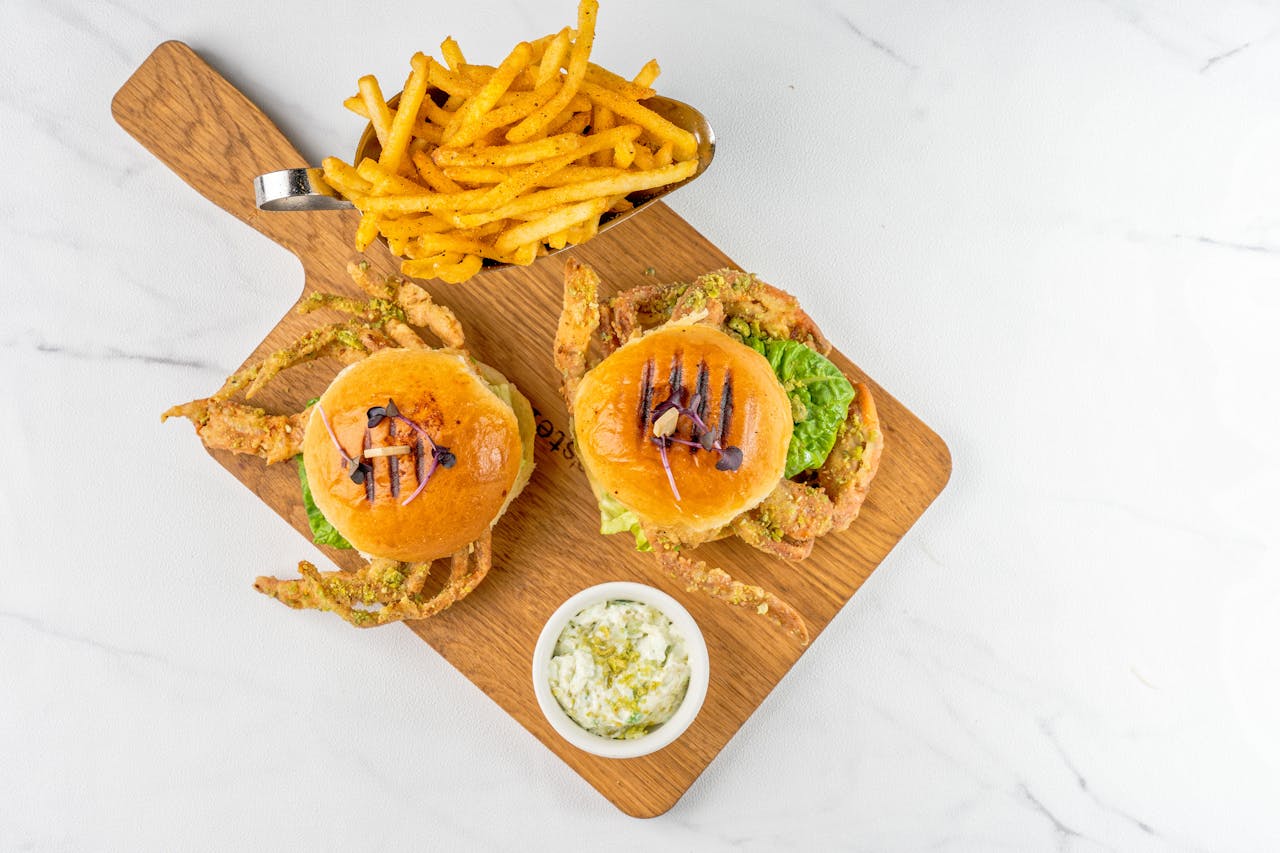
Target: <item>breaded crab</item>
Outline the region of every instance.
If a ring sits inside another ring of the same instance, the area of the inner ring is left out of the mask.
[[[327,307],[349,315],[349,319],[316,328],[291,345],[232,375],[215,395],[170,408],[162,417],[182,416],[190,420],[207,448],[259,456],[271,464],[300,455],[316,401],[297,414],[273,414],[232,398],[239,394],[246,402],[284,369],[323,357],[332,357],[350,365],[387,350],[424,350],[446,353],[464,360],[491,389],[506,381],[495,371],[467,356],[462,328],[451,310],[435,303],[422,287],[394,276],[379,281],[370,274],[367,262],[348,264],[348,272],[369,298],[365,300],[315,292],[296,308],[300,314]],[[320,572],[311,562],[299,562],[299,579],[257,578],[254,588],[293,608],[311,608],[335,612],[353,625],[364,627],[432,616],[468,595],[485,577],[492,563],[489,526],[481,535],[452,554],[447,581],[431,595],[424,593],[432,562],[409,562],[372,555],[361,569]],[[368,431],[362,421],[357,427],[365,436],[363,450],[349,442],[351,459],[338,441],[322,408],[318,410],[326,430],[344,461],[351,464],[351,480],[368,490],[371,506],[375,479],[382,485],[378,499],[408,505],[438,468],[451,468],[456,460],[446,447],[437,447],[425,430],[390,403],[369,411]],[[532,416],[527,401],[515,391],[508,404],[515,412],[523,441],[526,422],[532,433]],[[511,487],[507,503],[522,489],[532,465],[532,443],[528,442],[515,484]],[[370,446],[369,435],[391,436],[396,456]],[[432,350],[413,327],[428,329],[445,348]],[[400,494],[402,481],[414,492],[406,501]]]
[[[863,383],[852,382],[852,400],[842,421],[833,421],[834,443],[819,466],[779,479],[766,496],[725,522],[706,529],[674,529],[657,525],[641,516],[638,523],[666,573],[692,591],[700,590],[731,605],[752,608],[804,643],[809,641],[809,631],[799,612],[772,592],[733,579],[728,573],[690,555],[690,551],[703,542],[734,536],[760,550],[793,562],[808,557],[818,536],[847,529],[859,513],[879,463],[884,442],[870,388]],[[707,326],[740,341],[761,340],[796,342],[825,357],[832,347],[793,297],[747,273],[726,269],[706,274],[689,283],[649,284],[601,300],[598,275],[589,268],[571,259],[566,266],[563,310],[555,341],[555,360],[563,380],[562,390],[572,419],[583,382],[594,368],[631,342],[638,342],[646,335],[680,326]],[[734,403],[727,373],[724,392],[708,414],[708,405],[717,394],[717,379],[709,382],[706,364],[681,368],[678,350],[666,389],[654,387],[652,358],[644,370],[639,426],[645,441],[655,444],[665,466],[669,447],[697,452],[696,444],[727,456],[721,444]],[[695,424],[688,433],[673,434],[672,422],[664,424],[661,415],[675,408]],[[590,354],[593,339],[600,342],[601,358],[593,361]],[[581,453],[583,442],[579,423],[574,426]],[[670,487],[678,504],[681,498],[673,478]],[[664,393],[669,394],[668,402],[651,407]],[[736,459],[716,465],[721,470],[738,463]],[[592,480],[599,500],[603,489]],[[661,383],[666,364],[658,365]]]

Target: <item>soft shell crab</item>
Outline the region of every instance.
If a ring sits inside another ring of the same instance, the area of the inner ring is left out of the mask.
[[[638,545],[653,548],[665,572],[692,591],[699,590],[737,607],[751,607],[805,644],[810,636],[801,614],[774,593],[733,579],[729,574],[689,555],[702,542],[733,536],[766,553],[793,561],[807,558],[818,536],[849,528],[863,504],[881,456],[883,440],[872,395],[866,384],[852,382],[847,407],[831,424],[829,450],[819,464],[767,480],[759,496],[738,494],[732,476],[716,482],[713,471],[737,473],[744,451],[729,440],[745,445],[774,426],[766,416],[743,424],[752,401],[734,392],[735,377],[751,366],[722,337],[764,350],[786,347],[792,356],[803,348],[825,357],[831,346],[793,297],[741,271],[719,270],[685,283],[644,285],[601,301],[597,274],[573,259],[566,266],[563,310],[555,342],[555,355],[579,450],[606,520],[607,508],[621,502],[624,513],[634,511]],[[692,489],[716,483],[740,503],[725,516],[697,509],[716,497],[691,495]],[[796,383],[770,374],[791,400],[784,445],[809,414],[797,408]],[[648,490],[633,489],[624,501],[615,485],[638,475],[647,477]],[[589,351],[593,338],[600,341],[603,358],[592,364]],[[666,522],[655,521],[656,491],[661,493]],[[609,445],[592,463],[591,443]],[[738,367],[716,364],[722,349],[726,360],[739,359]],[[655,487],[664,468],[670,491]],[[638,349],[661,336],[674,340]],[[764,453],[775,435],[759,441]],[[682,465],[683,484],[672,472]],[[724,334],[710,336],[696,329],[710,329]],[[625,402],[600,401],[610,394]],[[757,393],[774,392],[757,383]],[[821,359],[841,379],[838,369]]]
[[[364,262],[347,266],[367,300],[316,292],[297,307],[300,314],[327,307],[349,315],[347,320],[318,327],[299,340],[229,377],[215,395],[170,408],[162,417],[186,416],[207,447],[260,456],[271,464],[303,454],[308,512],[320,514],[370,560],[359,570],[320,572],[311,562],[300,562],[298,580],[258,577],[255,588],[289,606],[333,611],[359,628],[433,616],[469,594],[485,577],[491,565],[490,528],[527,481],[532,468],[533,413],[527,400],[496,371],[470,357],[457,317],[420,287],[397,277],[376,280]],[[270,414],[247,403],[266,383],[291,366],[329,356],[349,364],[317,399],[297,414]],[[428,595],[426,582],[434,558],[450,557],[449,577],[438,590]],[[444,346],[428,347],[414,327],[428,329]]]

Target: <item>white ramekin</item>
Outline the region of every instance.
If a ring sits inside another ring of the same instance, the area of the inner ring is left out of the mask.
[[[670,744],[684,732],[696,717],[704,701],[709,682],[709,658],[703,635],[688,611],[669,595],[649,586],[631,582],[609,582],[585,589],[566,600],[551,616],[542,630],[534,650],[532,673],[534,691],[540,708],[556,732],[573,745],[592,754],[610,758],[634,758],[654,752]],[[571,618],[588,607],[610,600],[629,600],[651,605],[666,615],[685,639],[690,671],[689,685],[684,699],[670,720],[638,738],[627,740],[613,739],[593,734],[580,727],[561,707],[551,691],[548,672],[557,640]]]

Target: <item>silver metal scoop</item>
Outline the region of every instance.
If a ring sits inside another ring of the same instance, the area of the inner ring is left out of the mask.
[[[300,169],[287,169],[260,175],[254,181],[257,208],[268,211],[287,211],[349,209],[354,206],[324,181],[323,169],[313,167]],[[643,210],[648,205],[698,178],[709,167],[714,155],[716,142],[714,132],[703,114],[688,104],[669,98],[655,96],[640,103],[679,127],[692,133],[697,140],[699,161],[695,173],[682,182],[655,189],[634,193],[627,198],[636,206],[621,213],[606,213],[601,220],[599,231],[603,231]],[[371,127],[366,129],[357,149],[354,163],[358,163],[366,156],[378,156],[377,138]],[[485,269],[510,265],[486,260]],[[397,95],[387,103],[393,108],[398,100]]]

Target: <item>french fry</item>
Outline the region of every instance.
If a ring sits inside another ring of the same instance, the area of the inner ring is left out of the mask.
[[[634,146],[634,164],[640,169],[646,171],[654,168],[654,161],[652,149],[642,143],[638,142]]]
[[[420,115],[423,120],[439,127],[441,131],[452,121],[456,111],[448,110],[438,104],[430,97],[426,97],[420,108]]]
[[[373,185],[358,175],[355,169],[337,158],[329,157],[322,160],[322,166],[326,182],[345,196],[367,194],[373,191]]]
[[[572,134],[562,134],[531,142],[463,150],[438,147],[431,156],[439,166],[469,165],[474,166],[507,166],[531,163],[561,154],[579,147],[579,136]]]
[[[498,184],[515,174],[515,170],[496,167],[484,167],[456,166],[443,169],[442,174],[453,181],[475,184]]]
[[[471,64],[466,64],[458,68],[451,69],[481,87],[492,75],[496,70],[495,66]]]
[[[558,186],[613,177],[630,173],[630,170],[612,167],[578,166],[569,166],[539,182],[539,186]]]
[[[431,214],[426,214],[400,219],[378,218],[378,227],[381,233],[389,239],[394,238],[406,240],[426,234],[447,232],[456,230],[450,221]]]
[[[521,247],[513,254],[509,262],[517,265],[526,266],[531,265],[537,257],[540,243],[532,242]]]
[[[660,67],[656,59],[650,59],[641,69],[632,81],[637,87],[650,88],[661,72]]]
[[[441,61],[415,53],[406,85],[392,108],[372,75],[359,79],[359,94],[344,100],[344,107],[369,120],[381,152],[352,166],[334,157],[322,162],[326,180],[361,211],[355,246],[362,251],[380,236],[402,260],[401,272],[410,276],[461,283],[478,273],[486,261],[527,266],[544,254],[592,239],[605,212],[621,213],[634,207],[627,195],[683,181],[698,169],[696,139],[641,103],[654,95],[652,85],[661,72],[655,59],[644,64],[630,81],[591,62],[599,0],[579,0],[576,30],[568,27],[514,47],[497,66],[469,63],[455,39],[448,37],[440,44]]]
[[[465,256],[461,261],[454,264],[440,265],[435,272],[435,277],[447,283],[460,283],[470,278],[480,271],[482,264],[482,258],[478,255],[473,254]]]
[[[412,153],[411,159],[421,178],[427,186],[439,193],[457,193],[462,192],[462,188],[444,173],[434,162],[425,150],[417,150]]]
[[[425,187],[398,175],[394,173],[380,162],[366,158],[356,167],[357,175],[372,184],[376,192],[380,194],[417,194],[424,191]]]
[[[429,124],[421,118],[421,108],[410,133],[414,139],[422,139],[437,145],[441,141],[442,128]],[[346,99],[343,105],[361,117],[368,119],[369,115],[362,98],[357,95]],[[393,124],[399,110],[388,110]]]
[[[454,252],[461,254],[481,254],[491,249],[477,239],[460,236],[456,234],[425,234],[418,236],[415,240],[418,250],[425,253]]]
[[[586,72],[594,36],[595,24],[599,7],[598,0],[581,0],[578,12],[578,34],[570,51],[569,67],[560,92],[546,104],[531,114],[507,132],[506,137],[509,142],[516,143],[527,141],[544,128],[567,106],[577,92]]]
[[[438,62],[432,60],[429,65],[428,80],[430,85],[447,93],[451,96],[465,98],[472,96],[480,87],[460,73],[454,71]],[[446,105],[445,109],[456,110],[457,104],[452,106]]]
[[[461,75],[475,84],[477,93],[499,68],[494,66],[469,64],[462,67]],[[526,65],[513,76],[509,89],[515,94],[531,91],[535,86],[536,70],[532,70]],[[531,54],[530,60],[534,59]]]
[[[396,116],[391,125],[388,138],[384,143],[378,163],[394,174],[400,171],[410,139],[410,135],[426,92],[428,59],[422,54],[418,53],[412,57],[411,64],[412,70],[399,100]]]
[[[380,196],[357,196],[350,198],[353,204],[363,212],[407,214],[429,212],[445,215],[453,213],[457,205],[488,191],[486,190],[470,190],[459,193],[426,193]],[[495,216],[483,222],[477,222],[470,226],[457,227],[472,227],[505,217]]]
[[[570,153],[538,162],[510,175],[483,197],[464,207],[460,207],[459,211],[490,209],[499,207],[511,201],[518,195],[559,170],[567,167],[577,159],[598,152],[608,152],[617,145],[634,139],[640,134],[640,127],[630,125],[581,138],[581,142]]]
[[[431,256],[425,256],[403,261],[401,265],[401,270],[403,274],[415,277],[426,278],[434,278],[438,269],[443,265],[454,264],[461,260],[461,255],[454,253],[438,253]]]
[[[558,205],[612,195],[624,195],[681,181],[691,176],[697,167],[697,161],[686,161],[670,166],[643,172],[629,172],[615,177],[583,182],[530,193],[494,210],[472,214],[457,215],[453,220],[464,228],[476,227],[498,219],[515,218],[520,214]],[[385,202],[391,199],[373,198],[371,202]]]
[[[556,134],[564,133],[581,134],[585,132],[589,125],[591,114],[589,110],[569,114],[563,123],[553,129]]]
[[[530,42],[536,60],[540,61],[551,43],[558,37],[559,33],[549,33]],[[569,32],[569,38],[572,39],[573,33],[572,28],[566,28]]]
[[[606,107],[596,107],[593,112],[593,118],[591,124],[592,133],[596,134],[613,128],[616,124],[614,113]],[[608,166],[613,160],[612,151],[601,150],[592,155],[590,162],[582,165]]]
[[[631,140],[625,140],[615,145],[613,153],[613,165],[621,169],[628,169],[634,161],[635,157],[635,143]]]
[[[365,75],[358,80],[358,88],[369,118],[381,146],[385,146],[390,135],[391,121],[388,108],[376,78],[371,75]]]
[[[452,36],[448,36],[440,45],[441,53],[451,70],[458,71],[466,62],[465,58],[456,40]]]
[[[401,257],[407,257],[412,254],[412,250],[410,240],[406,238],[402,238],[386,232],[383,228],[383,223],[379,221],[377,231],[382,234],[389,248],[394,255]]]
[[[656,93],[651,88],[637,85],[630,81],[593,63],[589,63],[584,76],[585,80],[613,91],[619,95],[631,100],[641,100],[653,97]]]
[[[597,214],[597,216],[588,217],[581,221],[577,226],[579,230],[576,242],[583,243],[595,236],[598,231],[600,218]],[[602,208],[601,213],[608,209],[611,205],[611,200],[607,199],[603,199],[598,202]]]
[[[362,213],[359,225],[357,229],[355,240],[357,251],[363,252],[378,234],[378,223],[376,217],[370,213]]]
[[[470,97],[456,113],[444,133],[443,144],[458,147],[469,145],[482,135],[481,118],[496,105],[499,98],[505,94],[516,78],[531,62],[532,50],[528,42],[522,42],[513,49],[474,96]]]
[[[500,106],[493,110],[480,121],[478,138],[489,135],[497,131],[504,131],[499,135],[505,137],[505,127],[522,119],[548,102],[555,94],[559,87],[559,80],[552,80],[532,91],[519,93],[506,104],[499,100]]]
[[[643,106],[620,95],[613,91],[585,80],[581,85],[581,90],[590,97],[595,104],[606,106],[622,118],[639,125],[654,136],[664,141],[672,141],[675,152],[681,160],[697,158],[697,142],[692,133],[676,126],[669,121]]]
[[[559,78],[559,72],[570,45],[570,29],[566,26],[552,38],[542,55],[539,67],[537,81],[538,86]]]

